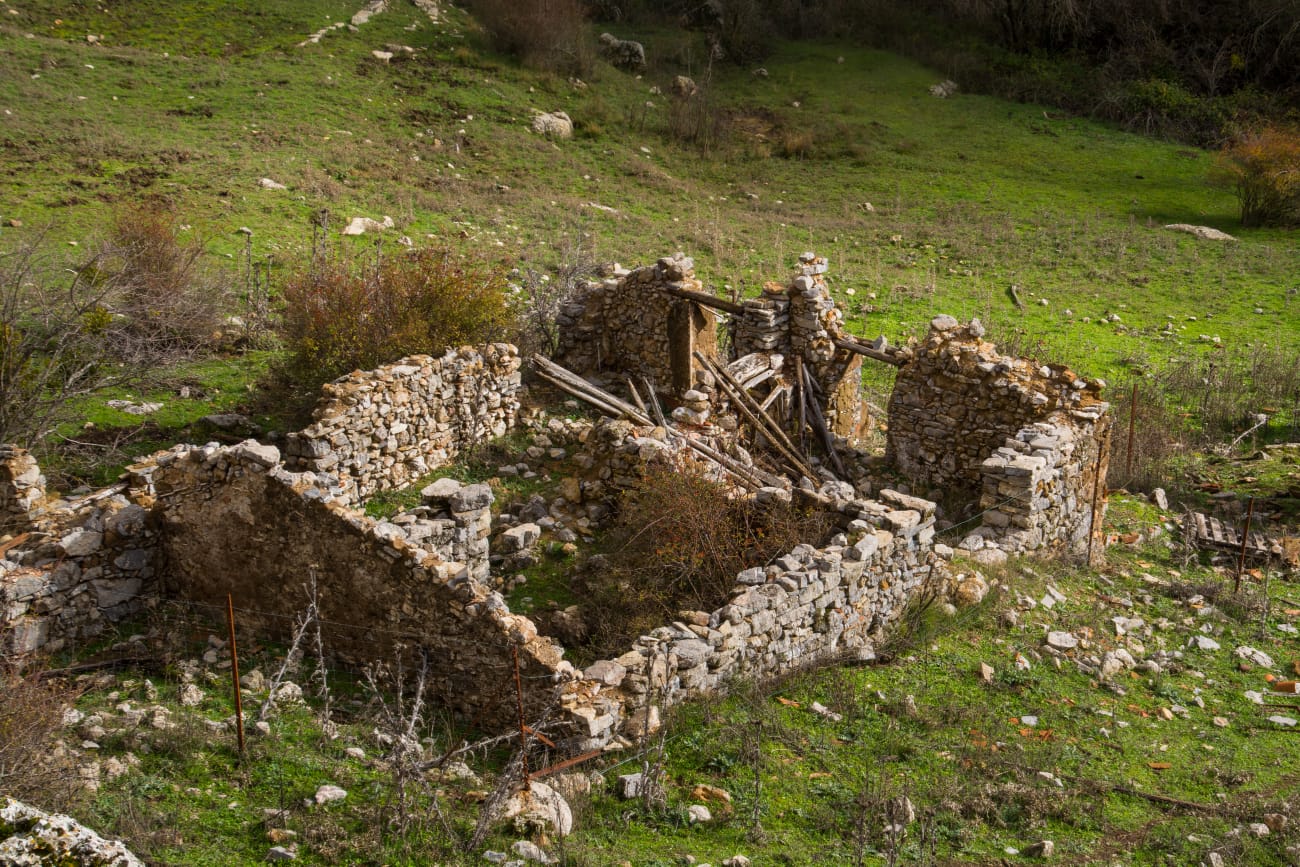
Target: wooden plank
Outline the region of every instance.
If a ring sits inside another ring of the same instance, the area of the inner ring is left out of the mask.
[[[746,379],[761,372],[771,370],[772,366],[770,354],[758,352],[745,355],[726,365],[727,370],[738,380],[743,383]]]
[[[0,543],[0,556],[2,556],[10,550],[29,540],[32,536],[32,532],[25,532],[3,543]]]

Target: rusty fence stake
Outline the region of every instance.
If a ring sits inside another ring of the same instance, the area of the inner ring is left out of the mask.
[[[232,594],[227,593],[227,609],[230,653],[232,664],[232,681],[236,713],[236,721],[239,751],[242,758],[245,752],[245,739],[242,708],[242,701],[237,650],[235,635],[235,626]]]
[[[523,767],[524,779],[526,784],[531,782],[531,773],[529,767],[527,752],[528,746],[528,727],[525,722],[523,704],[523,695],[518,645],[513,645],[512,650],[514,673],[517,701],[517,707],[521,755]]]
[[[1253,512],[1255,499],[1252,495],[1248,502],[1248,509],[1241,541],[1238,564],[1234,588],[1234,594],[1239,593],[1241,585],[1249,539],[1249,535]]]

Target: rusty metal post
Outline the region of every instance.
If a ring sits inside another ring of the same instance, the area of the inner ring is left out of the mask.
[[[525,783],[531,782],[531,773],[529,768],[527,752],[528,746],[527,727],[524,716],[522,683],[520,669],[518,645],[512,645],[512,652],[517,699],[517,707],[521,754]]]
[[[1244,529],[1242,535],[1237,572],[1234,587],[1234,594],[1239,593],[1245,564],[1246,555],[1249,539],[1249,535],[1255,500],[1253,496],[1249,498],[1247,514]]]
[[[1125,486],[1131,483],[1133,474],[1132,469],[1136,411],[1138,389],[1136,381],[1132,388],[1130,404],[1130,414],[1127,446],[1126,469]]]
[[[242,709],[242,698],[240,688],[240,679],[235,632],[233,602],[232,594],[227,593],[227,605],[229,644],[232,664],[232,681],[236,712],[236,719],[239,751],[242,757],[245,752],[245,739]]]

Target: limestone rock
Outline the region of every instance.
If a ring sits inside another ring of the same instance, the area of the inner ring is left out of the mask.
[[[551,138],[566,139],[573,138],[573,123],[569,116],[563,110],[549,113],[539,113],[532,118],[531,126],[533,131]]]
[[[1190,234],[1200,240],[1223,241],[1236,241],[1235,237],[1212,227],[1181,223],[1164,225],[1164,229]]]
[[[0,811],[0,863],[16,865],[57,865],[61,867],[143,867],[143,863],[120,842],[107,840],[65,815],[47,813],[7,797]]]
[[[562,796],[548,785],[539,781],[534,781],[524,790],[516,793],[508,799],[503,809],[502,819],[513,820],[516,827],[521,830],[532,830],[564,837],[573,831],[573,819],[571,809]]]

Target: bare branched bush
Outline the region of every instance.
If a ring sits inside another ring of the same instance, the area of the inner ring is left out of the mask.
[[[209,349],[231,300],[219,275],[203,267],[204,246],[198,239],[186,238],[176,213],[156,202],[148,202],[117,211],[103,257],[96,264],[95,279],[111,284],[111,309],[115,322],[105,333],[111,353],[123,361],[145,364],[174,361]]]
[[[519,56],[525,63],[544,69],[579,75],[587,75],[594,64],[594,48],[588,40],[584,27],[586,10],[581,0],[474,0],[470,4],[473,14],[488,33],[497,49]]]
[[[34,243],[0,255],[0,441],[29,446],[43,438],[52,428],[71,417],[73,402],[96,390],[125,380],[125,371],[109,364],[111,357],[104,338],[117,327],[109,308],[112,285],[97,284],[88,276],[101,257],[77,267],[43,250],[39,239]]]
[[[80,780],[72,757],[57,741],[61,728],[64,708],[72,704],[76,694],[59,682],[45,681],[0,658],[0,690],[5,698],[0,703],[0,791],[17,799],[41,805],[43,809],[60,810],[67,806],[79,788]]]
[[[565,235],[553,276],[530,269],[519,273],[511,284],[512,306],[517,317],[517,342],[524,352],[537,352],[550,357],[559,351],[559,318],[566,304],[572,301],[599,269],[590,245],[590,236],[578,227]]]

